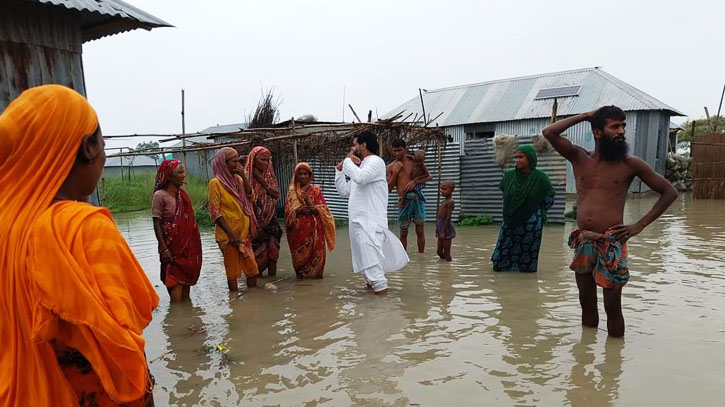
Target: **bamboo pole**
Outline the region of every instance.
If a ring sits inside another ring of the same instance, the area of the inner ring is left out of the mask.
[[[558,105],[558,99],[554,97],[554,101],[552,106],[552,110],[551,123],[555,123],[557,121]]]
[[[101,178],[102,190],[102,195],[101,204],[102,206],[106,206],[106,200],[107,194],[105,177],[103,177]]]
[[[293,154],[295,163],[295,167],[299,162],[298,157],[297,143],[297,139],[293,139]],[[294,133],[295,129],[295,124],[294,117],[292,117],[291,120],[291,125],[292,133]]]
[[[304,133],[300,133],[299,126],[295,123],[295,132],[291,134],[288,128],[286,134],[266,138],[265,142],[290,141],[297,139],[305,139],[321,135],[337,139],[343,139],[352,135],[359,131],[359,128],[377,130],[381,132],[392,130],[404,130],[418,137],[431,140],[444,137],[439,129],[424,128],[405,123],[393,122],[382,122],[355,124],[335,125],[335,127],[331,127],[326,130],[312,131]],[[185,148],[168,148],[164,150],[167,153],[173,153],[211,150],[223,147],[231,147],[244,146],[251,143],[250,139],[218,143],[210,143],[198,144],[194,146]],[[122,152],[108,156],[110,157],[127,157],[141,155],[148,155],[150,151],[158,151],[157,150],[142,150],[130,152]]]
[[[181,107],[182,127],[182,135],[185,135],[185,98],[184,89],[182,89],[181,92],[181,103],[182,109]],[[187,168],[187,158],[185,149],[186,147],[186,138],[182,139],[182,145],[183,159],[184,167]]]
[[[425,109],[423,97],[421,88],[419,88],[419,92],[422,110],[423,115],[423,119],[424,127],[427,127],[426,122],[427,122]]]
[[[438,182],[437,194],[436,205],[436,221],[438,218],[438,214],[440,207],[440,198],[441,194],[440,192],[442,179],[442,157],[441,144],[439,140],[437,143],[437,160]]]
[[[704,109],[706,114],[706,118],[709,126],[712,133],[716,133],[715,132],[711,118],[707,107],[705,105]]]
[[[362,121],[357,114],[351,104],[348,104],[349,107],[352,112],[359,123],[362,123]]]
[[[723,102],[723,97],[725,97],[725,86],[724,84],[723,89],[720,101],[718,108],[716,119],[715,128],[713,132],[716,133],[717,127],[720,119],[720,115]]]

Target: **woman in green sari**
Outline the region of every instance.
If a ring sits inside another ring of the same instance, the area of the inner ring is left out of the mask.
[[[510,271],[537,272],[539,250],[541,242],[543,225],[547,222],[547,211],[554,204],[554,190],[549,178],[543,171],[536,169],[537,161],[537,155],[532,145],[522,145],[516,149],[516,168],[506,172],[501,181],[499,187],[503,193],[504,202],[503,209],[503,220],[495,250],[491,258],[494,271]]]

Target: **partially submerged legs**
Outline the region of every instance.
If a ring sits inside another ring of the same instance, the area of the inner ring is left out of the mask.
[[[178,284],[176,286],[170,287],[167,286],[167,290],[169,293],[172,303],[179,303],[187,299],[189,299],[190,295],[190,286]]]
[[[424,253],[425,249],[425,238],[424,225],[421,221],[421,223],[416,223],[415,227],[417,240],[418,252],[419,253]]]
[[[599,320],[597,302],[597,286],[595,282],[594,277],[590,272],[586,274],[576,274],[576,279],[579,292],[579,299],[582,310],[582,325],[589,327],[598,327]],[[621,337],[624,335],[625,325],[621,307],[621,288],[603,288],[604,300],[604,306],[607,317],[607,328],[609,336],[614,337]]]
[[[582,325],[589,327],[598,327],[599,320],[597,304],[597,288],[592,273],[586,274],[576,274],[576,280],[579,292],[579,300],[582,311]]]
[[[451,253],[450,255],[451,249],[452,239],[448,239],[438,238],[437,251],[437,255],[442,259],[450,262],[452,260]]]
[[[251,288],[257,286],[257,277],[259,273],[255,259],[253,255],[246,256],[234,246],[228,244],[222,250],[229,291],[233,292],[238,291],[238,280],[244,274],[246,278],[247,287]]]
[[[621,305],[621,288],[615,289],[603,288],[604,306],[607,316],[607,329],[610,337],[620,337],[624,336],[625,326]]]
[[[378,264],[363,270],[361,273],[369,288],[371,288],[376,295],[382,295],[387,294],[387,280],[384,273],[382,266]]]
[[[399,238],[405,250],[407,251],[407,247],[408,229],[409,223],[405,224],[401,224],[400,227],[400,234]]]

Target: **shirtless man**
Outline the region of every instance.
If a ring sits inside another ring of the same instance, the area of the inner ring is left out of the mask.
[[[621,308],[621,291],[629,278],[626,242],[659,217],[677,197],[677,193],[667,180],[657,173],[642,159],[628,154],[628,145],[625,138],[626,117],[623,111],[615,106],[606,106],[596,110],[555,122],[541,132],[557,151],[572,164],[577,188],[577,228],[572,233],[568,243],[576,251],[570,267],[575,272],[582,312],[582,325],[597,328],[599,320],[597,305],[597,285],[603,287],[604,305],[607,316],[607,327],[610,337],[620,337],[624,335],[625,326]],[[623,225],[623,210],[630,185],[636,176],[651,189],[660,194],[660,198],[646,215],[634,224]],[[595,148],[592,153],[574,145],[560,134],[569,128],[583,121],[590,121],[595,141]]]
[[[406,154],[406,145],[404,139],[397,139],[392,144],[393,155],[396,160],[387,166],[387,177],[389,192],[396,188],[401,201],[405,200],[405,206],[398,209],[398,221],[400,228],[400,241],[407,250],[407,241],[408,229],[411,222],[415,223],[418,249],[418,253],[424,253],[425,247],[425,236],[424,232],[425,212],[425,201],[419,198],[423,195],[414,191],[415,185],[429,181],[433,179],[429,172],[427,172],[413,179],[414,160]]]
[[[425,163],[425,150],[419,149],[414,151],[412,156],[407,156],[413,159],[413,165],[411,173],[411,179],[425,179],[430,174]],[[425,203],[425,198],[422,193],[423,188],[427,185],[424,183],[418,183],[413,187],[412,191],[416,193],[421,201]],[[405,208],[407,205],[407,199],[404,195],[399,201],[399,208]]]

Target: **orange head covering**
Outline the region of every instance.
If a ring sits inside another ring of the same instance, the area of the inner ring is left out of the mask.
[[[0,406],[11,405],[45,406],[78,404],[75,396],[55,358],[53,341],[77,349],[88,359],[109,395],[120,402],[142,397],[147,379],[141,331],[147,325],[158,298],[113,222],[107,210],[82,203],[68,201],[50,205],[73,166],[83,138],[94,133],[99,128],[96,113],[83,96],[68,88],[57,85],[46,85],[27,90],[9,105],[0,117],[0,280],[0,342],[4,348],[0,356]],[[140,353],[143,369],[137,368]]]

